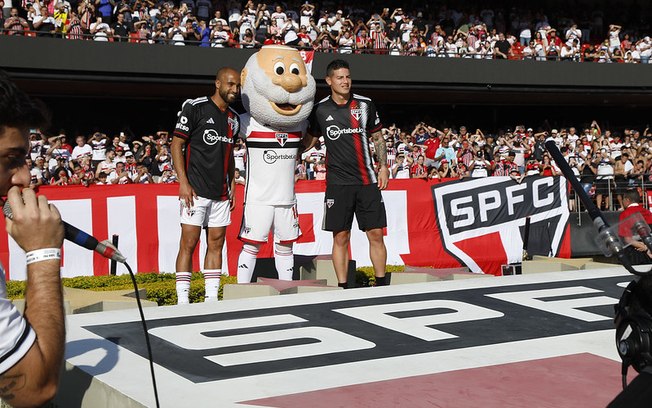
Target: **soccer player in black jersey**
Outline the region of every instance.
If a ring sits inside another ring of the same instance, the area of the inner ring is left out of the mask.
[[[348,62],[341,60],[334,60],[328,65],[326,81],[331,90],[331,95],[321,101],[314,109],[311,130],[313,136],[323,135],[326,146],[326,191],[323,229],[333,233],[333,247],[332,254],[334,267],[341,287],[347,287],[350,233],[354,213],[361,230],[366,232],[370,248],[370,258],[374,268],[377,286],[386,285],[385,274],[387,253],[383,238],[383,228],[387,225],[385,208],[380,190],[387,188],[389,176],[387,164],[387,148],[381,132],[382,125],[373,102],[368,98],[351,93],[351,77]],[[375,173],[369,142],[373,142],[379,166],[378,174]]]
[[[239,118],[236,112],[228,106],[238,98],[240,87],[240,73],[232,68],[223,68],[218,71],[215,82],[216,90],[212,97],[202,97],[184,102],[175,128],[171,149],[174,167],[180,184],[179,195],[181,210],[181,235],[179,252],[176,261],[176,285],[179,304],[189,303],[188,297],[192,264],[192,255],[199,240],[202,227],[207,228],[207,249],[203,269],[206,291],[206,301],[216,301],[222,269],[222,249],[225,241],[226,227],[231,222],[230,213],[234,207],[234,173],[235,167],[233,155],[234,141],[239,131]]]

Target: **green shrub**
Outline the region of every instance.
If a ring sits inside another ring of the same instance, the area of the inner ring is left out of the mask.
[[[356,273],[356,287],[364,287],[371,286],[375,285],[375,276],[373,267],[370,266],[366,267],[361,267],[357,268]],[[386,265],[386,273],[399,272],[404,271],[405,267],[401,265]]]
[[[7,281],[6,286],[8,297],[8,299],[20,299],[24,297],[25,290],[26,286],[26,281]]]
[[[145,289],[147,294],[147,300],[153,301],[160,305],[175,305],[177,302],[175,274],[171,273],[156,274],[152,273],[143,273],[134,275],[139,289]],[[82,276],[71,278],[62,278],[63,286],[72,288],[99,291],[106,291],[132,289],[133,285],[129,275],[112,276]],[[189,298],[191,303],[203,302],[205,294],[205,287],[202,273],[192,273],[191,278],[191,284]],[[26,281],[7,281],[7,290],[9,299],[17,299],[24,298]],[[237,283],[237,277],[222,277],[219,290],[218,297],[222,298],[224,283]]]

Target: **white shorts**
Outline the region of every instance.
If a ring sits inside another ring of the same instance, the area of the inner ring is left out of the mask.
[[[274,237],[274,242],[281,243],[290,243],[296,241],[301,235],[296,205],[285,205],[281,206],[263,205],[254,205],[246,204],[244,208],[242,223],[239,235],[239,239],[245,242],[250,242],[256,244],[267,242],[269,232],[273,227]]]
[[[184,201],[180,199],[180,223],[183,224],[205,227],[224,227],[230,225],[231,221],[230,200],[218,201],[201,197],[196,197],[192,207],[187,208]]]

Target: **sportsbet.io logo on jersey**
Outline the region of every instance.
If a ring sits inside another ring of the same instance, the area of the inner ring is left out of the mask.
[[[364,132],[364,129],[362,127],[354,128],[355,129],[348,128],[340,129],[337,125],[332,125],[327,127],[326,132],[326,136],[331,140],[337,140],[341,135],[346,134],[350,135],[351,134],[359,134]]]
[[[213,129],[206,129],[203,134],[203,138],[204,142],[208,145],[213,145],[215,144],[219,141],[226,143],[233,143],[233,139],[227,137],[221,136]]]
[[[296,154],[278,154],[276,151],[272,150],[265,150],[263,153],[263,160],[268,164],[273,164],[278,160],[296,160]]]
[[[178,123],[176,124],[176,128],[182,131],[187,132],[189,131],[189,127],[187,125],[188,120],[186,116],[181,116]]]

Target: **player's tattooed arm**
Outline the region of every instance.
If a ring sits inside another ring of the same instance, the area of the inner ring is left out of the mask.
[[[375,151],[378,161],[380,167],[387,167],[387,150],[386,143],[382,135],[382,132],[378,131],[371,134],[374,145]]]
[[[387,188],[389,177],[389,171],[387,165],[387,150],[386,143],[382,135],[382,131],[377,131],[372,134],[372,139],[374,144],[376,156],[377,156],[379,165],[378,182],[378,188],[382,190]]]
[[[24,387],[25,383],[25,374],[5,374],[0,376],[0,399],[8,403],[12,403],[12,400],[16,398],[14,393]]]

